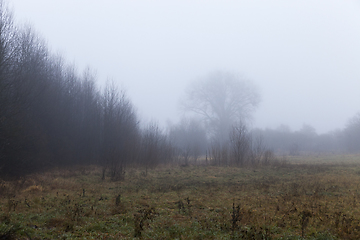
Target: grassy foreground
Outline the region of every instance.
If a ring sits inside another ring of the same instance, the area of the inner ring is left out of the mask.
[[[141,170],[127,169],[125,180],[120,182],[101,181],[101,171],[95,167],[53,171],[34,175],[15,182],[0,181],[0,239],[183,239],[360,239],[360,156],[329,156],[297,159],[289,159],[290,163],[276,166],[252,168],[217,167],[210,166],[164,167],[149,171],[147,177]]]

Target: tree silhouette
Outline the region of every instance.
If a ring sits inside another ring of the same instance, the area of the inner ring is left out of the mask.
[[[223,142],[228,139],[230,129],[234,123],[251,119],[251,115],[260,102],[260,96],[255,85],[251,82],[231,73],[218,71],[220,72],[214,72],[195,82],[187,89],[185,98],[182,102],[182,106],[183,110],[194,113],[202,117],[205,122],[208,132],[218,141]]]

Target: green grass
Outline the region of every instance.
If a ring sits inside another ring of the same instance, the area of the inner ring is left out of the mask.
[[[102,181],[100,169],[93,167],[54,171],[33,175],[15,182],[0,182],[0,238],[17,239],[186,239],[360,239],[360,156],[334,156],[307,157],[290,159],[288,164],[251,168],[218,167],[210,166],[164,167],[151,170],[146,177],[141,170],[127,169],[125,180],[120,182]],[[120,194],[120,201],[115,200]]]

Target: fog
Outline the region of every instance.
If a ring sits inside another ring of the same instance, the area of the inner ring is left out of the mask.
[[[359,111],[360,67],[360,1],[285,1],[123,1],[67,0],[59,1],[37,0],[10,0],[9,5],[14,12],[17,23],[31,25],[39,35],[45,39],[52,51],[63,55],[66,60],[75,63],[80,72],[88,66],[96,72],[101,86],[108,79],[112,79],[126,89],[142,120],[157,120],[164,127],[167,121],[177,122],[181,115],[179,108],[179,100],[183,95],[186,87],[193,81],[215,70],[228,71],[238,73],[253,81],[259,88],[262,101],[254,115],[253,126],[263,128],[275,128],[284,123],[294,130],[299,129],[305,124],[311,125],[320,133],[344,127],[348,120]]]

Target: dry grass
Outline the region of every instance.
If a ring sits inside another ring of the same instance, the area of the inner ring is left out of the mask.
[[[147,239],[305,239],[360,239],[360,156],[318,156],[317,158],[289,159],[290,164],[276,166],[253,168],[214,167],[210,166],[171,167],[167,166],[149,171],[147,177],[139,169],[128,169],[125,180],[121,182],[101,181],[101,171],[95,167],[72,170],[60,170],[29,176],[21,181],[0,183],[1,198],[0,203],[3,221],[0,226],[0,234],[26,239],[62,239],[67,238],[80,239],[131,239],[135,237]]]

